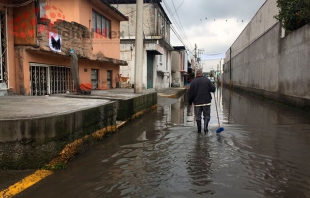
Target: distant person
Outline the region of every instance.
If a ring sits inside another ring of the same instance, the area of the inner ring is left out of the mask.
[[[212,98],[211,93],[211,92],[215,92],[215,88],[216,89],[214,85],[207,77],[203,76],[203,74],[202,69],[197,69],[196,74],[196,78],[192,80],[191,84],[190,85],[188,96],[188,102],[189,106],[194,105],[194,110],[195,118],[197,123],[198,133],[201,133],[201,124],[202,114],[203,112],[204,126],[204,132],[207,133],[208,131],[208,124],[210,120],[210,107]]]

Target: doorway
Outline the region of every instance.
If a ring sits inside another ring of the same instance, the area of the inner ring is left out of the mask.
[[[91,69],[91,77],[92,89],[94,90],[98,88],[98,69]]]
[[[112,87],[112,71],[111,70],[107,70],[107,86],[110,90]]]
[[[154,54],[151,52],[147,52],[147,89],[153,88],[153,83],[154,79],[153,81],[154,77],[153,79],[154,71],[153,67],[154,63],[153,65],[154,61]]]

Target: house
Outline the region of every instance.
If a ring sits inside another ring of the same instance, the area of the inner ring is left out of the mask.
[[[188,63],[188,55],[185,46],[174,46],[174,50],[171,52],[172,56],[171,64],[172,74],[171,73],[172,78],[172,82],[171,86],[174,87],[182,87],[187,83]]]
[[[31,95],[40,96],[38,95],[55,94],[73,92],[75,89],[71,73],[72,53],[76,55],[78,67],[78,77],[80,84],[89,89],[107,89],[116,87],[118,74],[120,65],[127,65],[126,61],[120,60],[120,22],[129,20],[122,13],[103,0],[39,0],[35,1],[23,0],[14,0],[0,5],[1,31],[1,49],[0,90],[2,95],[8,94]]]
[[[160,3],[162,0],[144,0],[143,11],[143,21],[144,45],[143,76],[138,78],[142,78],[142,85],[143,89],[149,89],[153,88],[157,89],[170,87],[171,81],[171,51],[173,48],[170,44],[170,25],[171,23],[168,17]],[[130,76],[131,84],[134,84],[135,72],[135,42],[136,20],[136,0],[106,0],[110,3],[122,13],[127,16],[130,20],[121,22],[121,31],[125,37],[121,37],[121,59],[122,59],[128,62],[128,66],[121,66],[120,69],[121,76]]]

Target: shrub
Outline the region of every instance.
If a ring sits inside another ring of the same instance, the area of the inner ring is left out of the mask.
[[[283,27],[287,30],[293,31],[301,27],[310,22],[310,0],[277,0],[277,6],[279,9],[279,14],[275,16],[275,18],[283,22]]]

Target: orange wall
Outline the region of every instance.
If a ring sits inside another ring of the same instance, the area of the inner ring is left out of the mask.
[[[46,10],[46,14],[49,19],[53,22],[59,19],[63,19],[70,22],[74,21],[90,29],[91,29],[92,19],[92,8],[107,18],[111,21],[111,31],[115,34],[114,38],[107,38],[97,34],[98,33],[94,33],[93,42],[93,54],[97,54],[99,52],[103,53],[107,57],[111,58],[120,59],[120,40],[119,36],[120,26],[120,22],[104,11],[106,7],[103,3],[97,4],[93,4],[88,0],[66,0],[58,1],[48,0],[47,3],[51,8],[51,9]]]
[[[98,77],[98,85],[99,89],[102,88],[107,88],[107,70],[112,70],[112,87],[115,88],[116,86],[117,79],[117,75],[119,72],[119,68],[118,66],[106,63],[91,61],[87,61],[83,60],[79,62],[79,69],[80,83],[90,83],[91,81],[91,69],[97,69],[99,70]],[[87,72],[86,72],[83,70],[87,68]]]
[[[91,69],[99,69],[98,78],[98,89],[107,88],[107,70],[112,70],[112,87],[115,88],[117,80],[117,75],[119,72],[119,66],[107,63],[91,61],[87,60],[79,60],[78,65],[79,63],[79,76],[80,84],[85,83],[91,83]],[[63,57],[59,56],[51,55],[51,53],[47,54],[40,54],[36,52],[30,52],[24,51],[23,56],[24,56],[23,63],[23,70],[24,86],[26,90],[26,95],[30,95],[30,63],[34,63],[50,65],[59,66],[66,66],[70,67],[70,57]],[[83,71],[87,68],[87,72]]]

